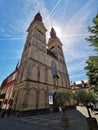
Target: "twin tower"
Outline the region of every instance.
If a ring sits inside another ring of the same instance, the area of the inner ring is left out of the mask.
[[[28,33],[24,47],[20,64],[18,71],[18,76],[17,74],[16,82],[14,88],[13,97],[14,99],[12,109],[15,111],[27,112],[31,112],[33,113],[39,110],[40,111],[44,111],[48,109],[49,107],[49,95],[51,94],[53,97],[53,103],[54,109],[57,108],[57,104],[55,103],[54,94],[58,91],[70,91],[70,84],[66,65],[62,48],[62,44],[60,40],[56,35],[54,28],[51,28],[49,42],[48,40],[48,44],[46,44],[46,31],[47,31],[42,21],[42,16],[38,13],[37,13],[34,18],[34,19],[31,23],[27,31]]]

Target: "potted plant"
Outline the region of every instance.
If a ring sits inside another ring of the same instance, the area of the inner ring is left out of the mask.
[[[66,92],[56,92],[55,97],[56,100],[58,105],[62,110],[63,114],[61,118],[62,125],[64,126],[68,126],[69,122],[68,116],[65,114],[66,108],[67,105],[66,105],[70,100],[70,93]]]
[[[87,92],[83,90],[77,90],[75,94],[76,96],[76,100],[77,98],[78,102],[82,103],[86,108],[89,116],[87,119],[88,124],[90,128],[90,130],[97,130],[98,128],[96,118],[94,118],[92,117],[89,109],[90,107],[90,103],[93,103],[94,99],[94,94],[90,92]]]

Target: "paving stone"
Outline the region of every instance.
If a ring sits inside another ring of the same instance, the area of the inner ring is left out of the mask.
[[[33,124],[37,126],[42,126],[46,128],[50,128],[52,130],[89,130],[87,122],[84,116],[78,111],[74,109],[75,110],[69,110],[66,112],[66,116],[67,114],[69,118],[69,126],[67,127],[62,127],[60,120],[62,115],[59,111],[59,113],[53,113],[44,115],[40,115],[25,117],[20,118],[16,117],[9,117],[8,119],[16,120],[27,123]]]

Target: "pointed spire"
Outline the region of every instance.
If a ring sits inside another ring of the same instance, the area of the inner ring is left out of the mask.
[[[15,68],[16,71],[19,67],[19,60],[16,66],[16,70]]]
[[[42,17],[39,11],[35,16],[34,19],[38,21],[42,22]]]
[[[56,37],[56,33],[53,27],[52,26],[50,34],[51,38],[55,38]]]

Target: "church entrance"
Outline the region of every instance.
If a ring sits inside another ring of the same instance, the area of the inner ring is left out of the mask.
[[[55,98],[56,92],[53,94],[53,111],[55,112],[59,111],[59,107]]]

